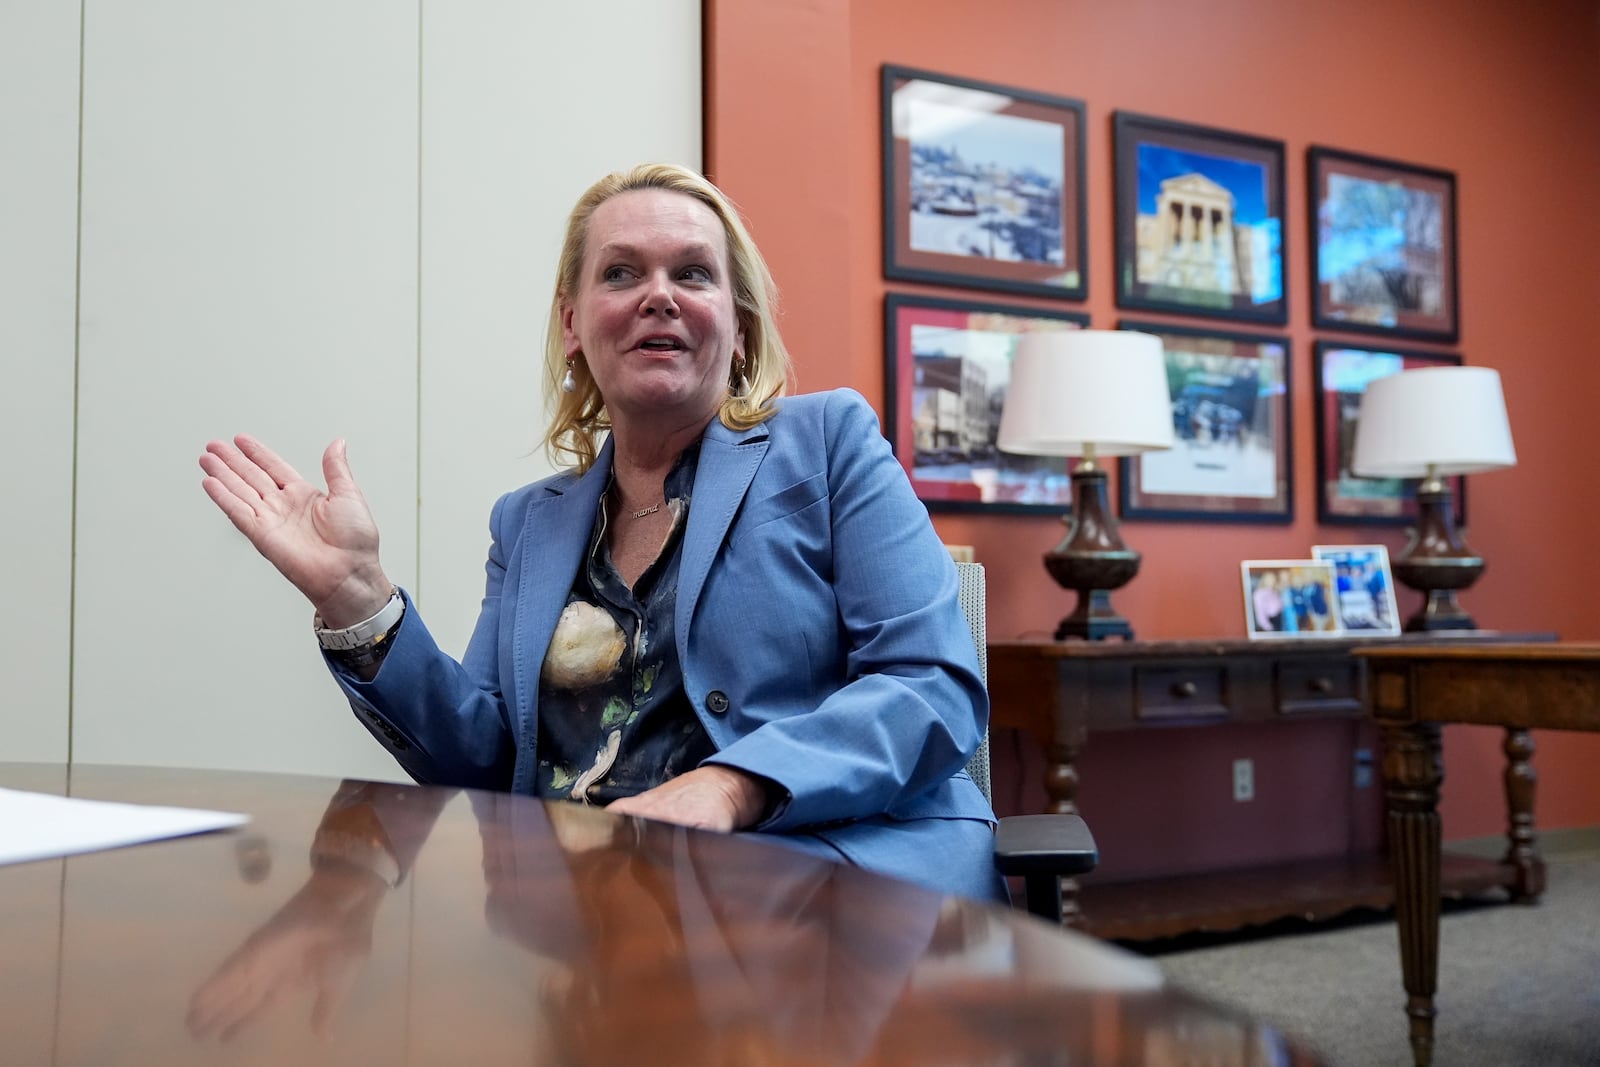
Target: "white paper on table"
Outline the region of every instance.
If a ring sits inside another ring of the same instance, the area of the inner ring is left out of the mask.
[[[248,815],[200,810],[98,801],[0,788],[0,865],[84,853],[233,827],[249,821]]]

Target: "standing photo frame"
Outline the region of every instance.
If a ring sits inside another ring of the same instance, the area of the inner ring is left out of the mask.
[[[1282,141],[1119,111],[1114,115],[1116,302],[1119,307],[1215,317],[1278,325],[1286,324],[1284,146]]]
[[[1335,587],[1341,622],[1346,633],[1364,636],[1395,636],[1402,632],[1387,549],[1383,544],[1361,545],[1315,545],[1312,549],[1312,558],[1333,563],[1335,575]]]
[[[901,67],[884,66],[881,90],[885,278],[1079,300],[1087,296],[1085,204],[1085,105],[1078,100]]]
[[[1344,633],[1336,596],[1334,563],[1322,560],[1243,560],[1241,566],[1247,636],[1252,639],[1297,639],[1335,637]]]
[[[1312,324],[1320,328],[1373,333],[1450,343],[1459,337],[1456,206],[1456,180],[1452,172],[1312,145],[1307,155],[1311,235]]]
[[[1290,340],[1285,336],[1258,335],[1121,320],[1118,328],[1155,334],[1163,342],[1176,443],[1172,449],[1120,459],[1119,512],[1123,519],[1288,523],[1293,521],[1293,462],[1290,393]]]
[[[1350,470],[1362,395],[1372,380],[1412,368],[1461,365],[1458,355],[1379,348],[1319,340],[1314,347],[1316,464],[1318,484],[1318,521],[1328,525],[1404,525],[1416,522],[1415,486],[1410,481],[1390,478],[1362,478]],[[1459,475],[1450,479],[1458,526],[1466,524],[1465,479]]]
[[[885,433],[920,499],[933,511],[1065,515],[1071,508],[1071,484],[1066,458],[1012,455],[998,451],[997,438],[1011,362],[1020,338],[1030,332],[1086,328],[1090,323],[1087,314],[977,302],[890,294],[885,299]]]

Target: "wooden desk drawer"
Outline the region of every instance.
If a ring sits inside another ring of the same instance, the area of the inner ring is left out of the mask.
[[[1277,692],[1277,710],[1282,716],[1311,713],[1360,715],[1364,713],[1364,673],[1361,663],[1349,656],[1328,656],[1302,660],[1286,660],[1278,663]]]
[[[1226,667],[1219,665],[1198,665],[1137,667],[1134,671],[1136,720],[1148,722],[1173,720],[1227,718],[1231,712],[1225,699]]]

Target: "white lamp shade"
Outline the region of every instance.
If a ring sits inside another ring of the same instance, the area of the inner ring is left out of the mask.
[[[1454,367],[1416,368],[1370,381],[1362,397],[1351,466],[1354,473],[1368,477],[1423,477],[1432,469],[1441,477],[1510,467],[1517,463],[1498,371],[1485,367]]]
[[[1098,455],[1115,456],[1171,448],[1174,441],[1172,411],[1161,340],[1154,335],[1131,331],[1076,330],[1025,334],[1020,340],[1012,362],[998,437],[1000,451],[1032,455],[1080,456],[1090,444]]]

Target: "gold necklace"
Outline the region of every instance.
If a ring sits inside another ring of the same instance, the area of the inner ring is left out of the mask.
[[[662,507],[664,501],[643,509],[629,511],[635,520],[656,513]]]

